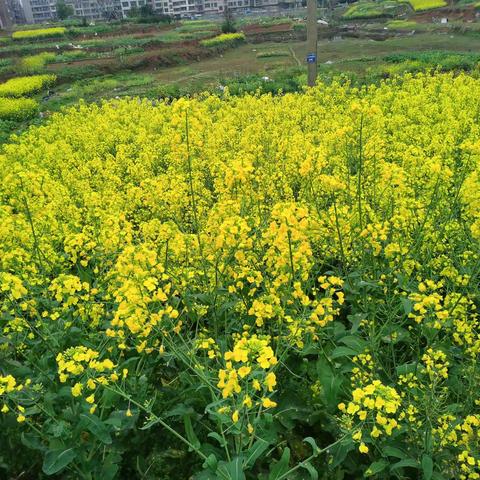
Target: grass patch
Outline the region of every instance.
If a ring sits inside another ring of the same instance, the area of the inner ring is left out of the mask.
[[[256,55],[257,58],[264,58],[279,57],[290,56],[290,52],[283,50],[279,50],[275,51],[268,51],[258,52]]]
[[[387,27],[391,29],[402,30],[410,30],[414,29],[418,26],[417,22],[413,21],[405,20],[392,20],[386,23]]]

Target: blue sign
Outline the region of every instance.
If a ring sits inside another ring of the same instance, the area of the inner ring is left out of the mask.
[[[307,63],[315,63],[316,61],[316,54],[314,53],[308,53],[306,59]]]

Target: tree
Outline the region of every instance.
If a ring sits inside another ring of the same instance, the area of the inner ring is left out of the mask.
[[[72,6],[71,5],[67,5],[64,0],[58,0],[56,6],[57,15],[58,19],[62,20],[66,19],[74,14],[74,10]]]
[[[237,31],[236,28],[233,13],[231,9],[226,5],[225,7],[224,14],[224,20],[222,24],[221,29],[223,33],[234,33]]]
[[[139,11],[140,15],[141,18],[151,17],[155,16],[155,13],[152,6],[147,4],[141,6]]]

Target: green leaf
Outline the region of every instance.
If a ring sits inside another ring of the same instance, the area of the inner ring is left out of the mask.
[[[408,467],[417,468],[418,470],[419,464],[417,460],[409,458],[400,461],[394,464],[391,468],[392,471],[400,468]]]
[[[413,302],[408,298],[403,297],[400,299],[402,304],[405,315],[409,315],[412,312]]]
[[[366,348],[367,344],[363,339],[357,336],[351,335],[343,337],[338,342],[342,343],[353,350],[359,353],[363,352]]]
[[[312,454],[317,455],[320,451],[320,449],[313,438],[311,437],[307,437],[303,439],[303,441],[310,444],[312,448]]]
[[[388,460],[383,459],[382,460],[374,462],[369,466],[364,475],[366,477],[372,476],[383,471],[389,464]]]
[[[212,432],[208,433],[207,437],[213,438],[218,441],[219,444],[222,448],[226,446],[227,443],[225,439],[222,437],[216,432]]]
[[[318,480],[318,473],[317,471],[310,462],[302,462],[300,465],[301,467],[306,469],[309,473],[312,480]]]
[[[246,455],[246,467],[253,467],[258,458],[267,450],[270,444],[269,442],[261,438],[258,438],[247,452]]]
[[[330,410],[337,412],[337,407],[342,381],[342,376],[335,373],[328,362],[325,359],[321,358],[316,362],[316,371],[322,386],[322,394],[324,398],[324,401]]]
[[[99,440],[103,443],[107,445],[113,443],[108,429],[106,425],[95,415],[91,415],[81,414],[80,417],[85,425],[85,428],[89,431]]]
[[[42,470],[46,475],[52,475],[61,471],[73,461],[76,456],[76,451],[72,448],[67,449],[60,449],[47,451],[46,456],[45,454]]]
[[[385,456],[398,458],[401,459],[406,459],[408,455],[398,448],[390,446],[388,446],[383,449],[383,453]]]
[[[216,469],[217,471],[218,461],[215,455],[212,452],[206,459],[203,465],[202,465],[204,469],[208,469],[215,473]]]
[[[349,452],[355,449],[355,444],[350,438],[346,438],[346,439],[338,443],[331,448],[331,453],[333,460],[330,466],[333,469],[339,465],[344,461],[347,456]]]
[[[358,355],[359,352],[348,347],[344,346],[339,346],[334,349],[331,355],[332,360],[333,359],[343,357],[347,357],[354,356]]]
[[[229,462],[220,462],[219,466],[217,471],[221,473],[225,476],[226,474],[228,480],[245,480],[246,478],[243,469],[243,457],[237,456]]]
[[[201,444],[193,429],[193,428],[190,415],[185,415],[183,418],[184,422],[185,430],[187,438],[192,445],[197,449],[200,449]]]
[[[282,455],[279,461],[272,465],[268,478],[268,480],[276,480],[282,476],[283,474],[287,472],[289,468],[290,456],[290,450],[287,446],[283,451]]]
[[[432,459],[429,455],[425,454],[422,456],[422,460],[421,463],[423,472],[423,476],[425,480],[431,480],[433,473],[433,461]]]

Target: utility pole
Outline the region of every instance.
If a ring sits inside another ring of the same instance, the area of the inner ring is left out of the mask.
[[[308,86],[314,86],[316,81],[317,73],[317,38],[318,34],[317,25],[317,0],[307,0],[307,55],[306,59],[308,68]]]

